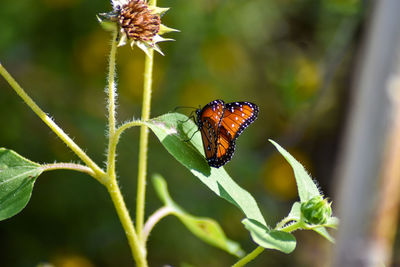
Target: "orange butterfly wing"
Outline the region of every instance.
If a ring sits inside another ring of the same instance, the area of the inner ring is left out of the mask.
[[[219,167],[225,164],[232,159],[235,149],[235,141],[244,130],[246,128],[257,118],[259,110],[257,105],[249,102],[233,102],[225,105],[224,115],[220,122],[219,133],[217,143],[217,157],[216,164]]]
[[[204,150],[209,165],[217,168],[222,166],[232,159],[235,149],[235,141],[242,132],[246,128],[257,118],[259,110],[256,104],[248,102],[235,102],[226,104],[221,100],[215,100],[206,105],[203,109],[196,110],[197,116],[197,124],[201,132]]]
[[[215,100],[206,105],[203,109],[196,110],[197,116],[197,124],[201,133],[203,144],[204,151],[209,164],[217,157],[217,140],[219,129],[220,122],[223,116],[224,108],[224,102],[221,100]]]
[[[229,103],[225,105],[225,110],[224,115],[221,121],[221,127],[225,128],[232,141],[236,140],[239,136],[244,130],[246,128],[257,118],[259,110],[258,106],[252,103],[248,102],[232,102],[234,103]]]

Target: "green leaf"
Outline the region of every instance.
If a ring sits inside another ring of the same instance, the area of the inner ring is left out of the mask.
[[[13,151],[4,148],[0,148],[0,221],[11,217],[18,213],[27,205],[32,193],[34,183],[37,177],[42,173],[42,169],[40,165],[22,157]]]
[[[256,202],[252,196],[238,185],[227,173],[223,168],[213,168],[208,165],[203,154],[203,148],[200,133],[198,132],[192,137],[194,131],[197,131],[197,126],[187,116],[177,113],[169,113],[156,118],[147,124],[165,147],[179,162],[187,168],[217,195],[227,200],[238,207],[245,214],[247,218],[255,220],[265,225],[266,223]],[[184,141],[192,138],[189,143]]]
[[[265,248],[276,249],[288,254],[294,250],[296,246],[296,239],[292,234],[281,231],[267,229],[265,226],[254,220],[248,219],[244,219],[242,222],[245,226],[250,232],[253,239],[256,243]]]
[[[316,197],[323,197],[318,188],[304,168],[299,162],[284,149],[278,144],[272,140],[269,140],[277,149],[284,157],[289,163],[293,169],[296,181],[301,202],[295,202],[289,214],[282,222],[296,221],[297,222],[301,220],[301,203],[305,203]],[[337,227],[339,220],[335,217],[329,217],[326,223],[322,225],[310,225],[304,222],[304,228],[312,230],[316,232],[332,242],[334,242],[334,238],[328,232],[325,227],[330,227],[334,228]],[[282,226],[280,222],[279,226]]]
[[[296,221],[300,220],[301,212],[301,204],[300,202],[296,202],[294,203],[293,204],[291,210],[289,213],[289,215],[287,217],[293,220],[298,220]]]
[[[319,227],[315,227],[311,229],[316,232],[328,240],[333,243],[335,243],[335,240],[334,239],[329,233],[326,229],[326,228],[321,226]]]
[[[219,224],[215,221],[209,218],[203,218],[194,216],[190,214],[185,211],[173,201],[169,194],[166,182],[160,175],[154,175],[152,178],[153,183],[157,193],[162,201],[167,206],[171,207],[174,211],[174,215],[178,217],[181,222],[196,236],[200,239],[207,243],[224,250],[238,257],[244,256],[244,251],[241,249],[239,244],[227,238]]]
[[[327,222],[324,226],[326,227],[335,228],[335,229],[337,228],[339,223],[339,219],[336,217],[330,217]]]
[[[292,156],[284,149],[278,144],[272,140],[269,140],[276,148],[288,162],[292,166],[294,173],[295,177],[299,195],[301,202],[304,202],[316,196],[321,195],[316,185],[313,181],[310,176],[301,164]]]
[[[178,161],[192,172],[203,183],[219,196],[227,200],[239,208],[250,221],[263,225],[263,229],[270,229],[261,213],[255,200],[249,193],[238,185],[227,173],[223,168],[211,168],[205,160],[201,137],[194,122],[184,115],[177,113],[169,113],[156,118],[146,123],[152,130],[164,146]],[[265,239],[252,238],[256,243],[266,248],[274,248],[286,252],[290,250],[286,249],[292,245],[285,244],[289,241],[279,240],[280,236],[274,230],[274,234]],[[257,236],[258,232],[253,233],[252,231],[260,230],[255,227],[249,227],[252,236]],[[282,235],[287,236],[291,234],[285,233]],[[262,240],[261,244],[256,242]],[[290,241],[294,240],[294,236]],[[271,242],[270,246],[267,242]]]

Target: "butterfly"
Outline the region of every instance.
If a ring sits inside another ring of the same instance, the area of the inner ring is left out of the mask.
[[[210,166],[218,168],[230,161],[233,156],[235,149],[235,141],[246,128],[257,118],[259,111],[258,105],[248,102],[239,102],[225,103],[221,100],[214,100],[206,105],[201,109],[196,110],[197,119],[195,121],[201,134],[204,149],[207,161]]]

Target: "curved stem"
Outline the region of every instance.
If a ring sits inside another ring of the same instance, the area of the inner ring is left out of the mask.
[[[134,258],[136,263],[140,267],[144,267],[148,266],[146,259],[146,252],[144,248],[141,244],[138,237],[137,233],[135,231],[133,223],[125,204],[123,197],[117,183],[116,179],[110,179],[110,182],[106,184],[108,190],[115,207],[121,223],[124,229],[126,235]]]
[[[142,234],[143,243],[145,244],[151,231],[158,222],[163,218],[173,213],[174,211],[174,209],[168,206],[165,206],[159,209],[150,216],[144,226]]]
[[[258,247],[250,253],[248,254],[233,265],[231,266],[234,267],[239,267],[243,266],[248,263],[254,259],[261,253],[264,251],[264,248],[260,246]]]
[[[138,120],[134,121],[130,121],[125,123],[118,127],[115,133],[115,138],[119,139],[120,135],[126,130],[129,128],[136,126],[144,126],[146,125],[144,121]]]
[[[117,46],[117,41],[116,41],[118,33],[117,31],[114,31],[112,41],[110,54],[109,59],[108,82],[108,131],[109,141],[108,150],[107,157],[108,155],[107,162],[107,172],[111,177],[115,177],[115,160],[116,154],[115,145],[113,148],[113,142],[115,134],[116,128],[115,123],[116,119],[115,117],[116,95],[115,72],[115,66]]]
[[[59,170],[62,169],[73,170],[89,174],[90,176],[95,177],[96,174],[95,174],[93,170],[86,166],[80,164],[68,163],[53,163],[49,164],[42,164],[41,167],[43,171]]]
[[[298,229],[300,229],[304,227],[304,223],[300,220],[300,221],[294,223],[280,229],[278,230],[280,231],[287,232],[289,233],[294,231]]]
[[[275,229],[278,230],[279,230],[287,224],[288,222],[293,221],[293,218],[287,217],[286,217],[276,225]]]
[[[145,197],[147,166],[148,135],[149,130],[147,126],[142,126],[140,134],[139,160],[138,167],[138,181],[137,190],[136,213],[136,222],[137,232],[140,238],[142,236],[142,232],[144,220],[145,202]],[[147,121],[150,117],[151,98],[152,88],[152,78],[153,62],[154,50],[151,48],[147,56],[146,54],[145,64],[144,81],[144,85],[142,113],[142,120]],[[155,5],[155,1],[153,1],[153,5]]]
[[[115,67],[117,44],[116,40],[117,36],[117,31],[114,31],[109,59],[108,90],[108,136],[109,140],[107,158],[107,174],[109,178],[109,182],[105,184],[108,190],[128,240],[136,264],[140,267],[147,267],[146,250],[140,241],[132,220],[127,209],[119,187],[117,183],[115,168],[116,149],[119,138],[123,131],[129,127],[137,124],[137,122],[133,122],[129,124],[126,124],[116,129],[116,121],[115,114],[116,98],[115,71]]]
[[[0,63],[0,74],[6,79],[9,84],[29,107],[33,110],[44,123],[65,143],[89,168],[91,168],[96,175],[94,177],[102,183],[105,184],[107,177],[102,169],[76,144],[56,123],[34,102],[32,98],[28,96],[26,92],[23,89],[7,71]]]
[[[108,157],[108,162],[114,162],[114,164],[113,168],[115,168],[115,164],[116,150],[119,139],[122,133],[127,129],[131,127],[138,126],[142,126],[145,124],[141,121],[140,120],[136,121],[133,121],[125,123],[116,129],[114,134],[111,136],[109,136],[109,140]],[[115,172],[113,172],[114,177],[115,176]]]

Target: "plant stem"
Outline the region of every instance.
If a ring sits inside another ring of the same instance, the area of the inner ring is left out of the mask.
[[[106,184],[108,190],[115,207],[121,223],[125,231],[134,259],[138,267],[144,267],[148,266],[146,259],[146,252],[144,248],[141,244],[138,237],[137,233],[136,233],[133,225],[132,220],[127,209],[122,195],[117,183],[116,179],[110,179],[110,182]]]
[[[116,119],[115,116],[116,96],[115,73],[115,63],[116,59],[117,43],[116,39],[117,39],[118,32],[115,30],[113,33],[113,35],[110,54],[109,57],[108,83],[108,131],[109,141],[108,150],[107,157],[108,155],[107,162],[107,172],[111,177],[115,177],[115,160],[116,154],[115,145],[113,148],[113,142],[115,134],[116,128],[115,123]]]
[[[147,169],[148,134],[149,131],[147,126],[141,126],[140,137],[139,157],[138,170],[137,200],[136,203],[136,226],[137,232],[140,238],[142,237],[142,232],[144,220],[145,202],[146,179]],[[146,55],[145,63],[144,80],[144,87],[142,109],[142,121],[147,121],[150,117],[151,98],[152,88],[152,78],[153,62],[154,50],[150,48],[149,55]],[[152,5],[155,5],[155,0]]]
[[[275,228],[276,230],[280,230],[285,224],[294,219],[287,217],[284,218],[284,219],[277,224]]]
[[[6,79],[9,84],[29,107],[35,112],[38,116],[72,151],[97,175],[93,176],[103,184],[106,182],[107,178],[104,172],[72,139],[43,111],[23,89],[7,71],[0,63],[0,74]]]
[[[232,266],[233,267],[239,267],[243,266],[248,263],[254,259],[261,253],[264,251],[264,248],[260,246],[257,247],[257,248],[250,253],[248,254]]]
[[[300,220],[299,221],[289,225],[278,230],[280,231],[287,232],[289,233],[294,231],[298,229],[300,229],[304,227],[304,223]]]
[[[42,164],[41,167],[43,171],[47,171],[64,169],[73,170],[89,174],[90,176],[95,177],[96,175],[93,170],[86,166],[80,164],[68,163],[52,163],[50,164]]]
[[[107,158],[107,174],[109,178],[109,181],[106,185],[113,202],[122,225],[124,229],[135,261],[138,266],[143,267],[147,266],[146,255],[146,250],[139,239],[132,220],[127,209],[119,187],[117,183],[115,167],[116,149],[120,135],[129,126],[137,125],[137,122],[131,122],[130,124],[126,124],[116,129],[116,113],[115,109],[116,105],[116,94],[117,96],[115,80],[115,65],[117,49],[117,41],[116,41],[118,32],[114,31],[109,59],[108,80],[108,134],[109,140]]]
[[[114,162],[114,169],[115,167],[116,148],[120,137],[123,132],[127,129],[134,126],[140,126],[145,125],[142,121],[138,120],[139,121],[132,121],[125,123],[116,129],[114,134],[111,136],[109,136],[109,140],[108,157],[108,162]],[[115,172],[113,172],[113,176],[115,176]]]
[[[165,207],[160,208],[149,217],[143,229],[142,236],[143,243],[145,244],[151,231],[158,222],[163,218],[171,214],[175,211],[172,207],[167,206],[163,206]]]

